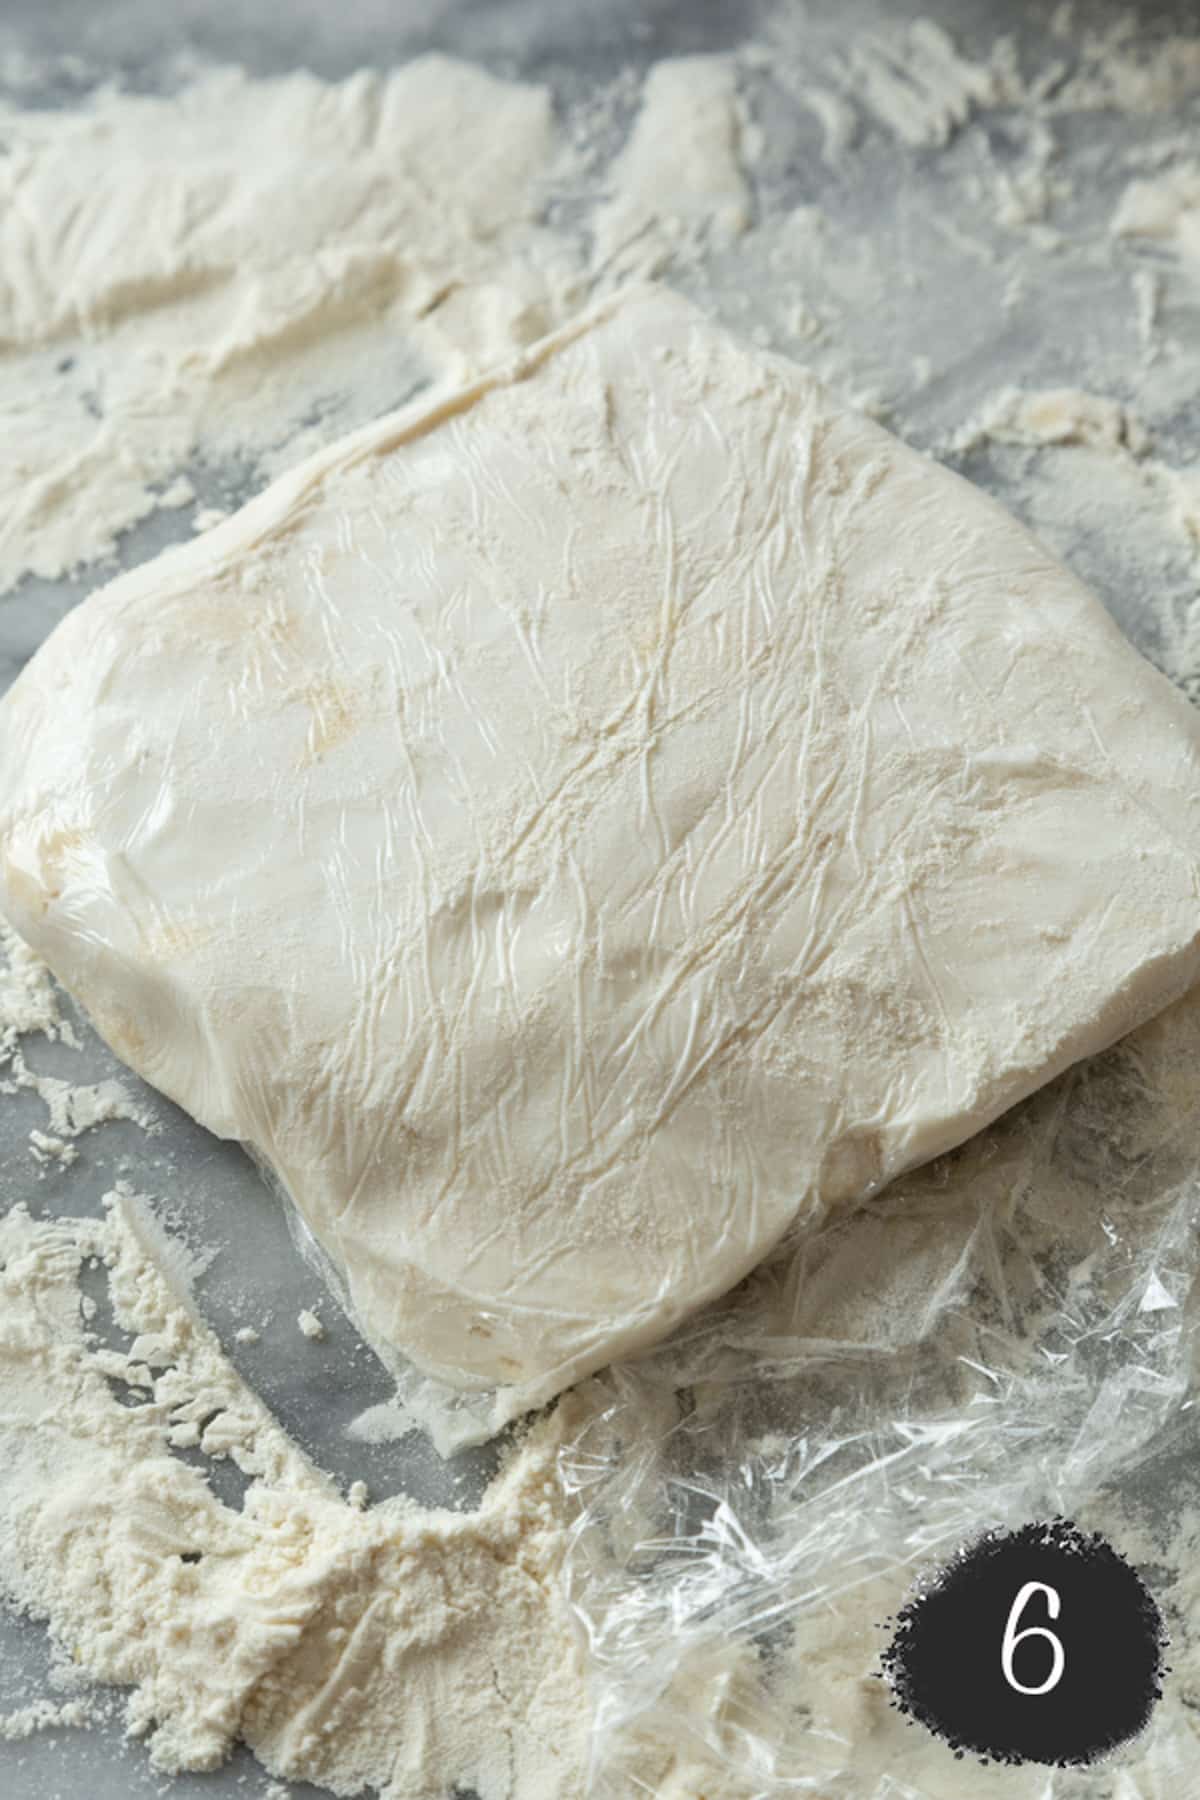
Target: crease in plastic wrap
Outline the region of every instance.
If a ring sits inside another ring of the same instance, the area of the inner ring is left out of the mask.
[[[1103,1055],[1078,1066],[959,1150],[902,1179],[878,1199],[829,1223],[791,1255],[771,1262],[673,1344],[591,1383],[593,1414],[562,1463],[581,1510],[568,1570],[572,1602],[588,1646],[596,1708],[593,1776],[597,1796],[812,1796],[844,1800],[1176,1800],[1195,1792],[1200,1758],[1200,1461],[1195,1414],[1200,1195],[1199,994],[1186,999]],[[1165,1690],[1146,1731],[1114,1757],[1086,1768],[993,1767],[954,1753],[891,1706],[879,1662],[896,1614],[918,1585],[989,1528],[1018,1526],[1059,1513],[1103,1534],[1140,1572],[1164,1613],[1170,1636]]]

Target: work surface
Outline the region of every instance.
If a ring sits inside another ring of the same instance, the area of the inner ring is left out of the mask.
[[[1101,34],[1125,17],[1146,46],[1185,24],[1188,9],[1081,7],[1055,37],[1041,7],[970,0],[811,9],[703,4],[571,6],[555,3],[337,6],[314,0],[276,10],[228,4],[29,4],[23,0],[0,23],[0,91],[22,106],[76,107],[98,80],[116,78],[152,92],[181,78],[168,64],[184,36],[200,59],[240,63],[260,77],[305,67],[332,81],[365,66],[385,69],[431,47],[549,87],[572,117],[594,90],[613,95],[605,128],[618,144],[636,105],[639,73],[666,56],[761,46],[741,63],[740,88],[763,137],[750,170],[756,216],[748,235],[679,269],[680,284],[730,323],[817,367],[844,397],[873,408],[902,436],[959,467],[1031,523],[1096,590],[1135,644],[1188,689],[1200,664],[1188,659],[1196,572],[1187,480],[1200,387],[1195,288],[1170,239],[1114,238],[1109,227],[1130,181],[1169,157],[1171,139],[1196,133],[1200,72],[1181,74],[1170,108],[1077,102],[1048,120],[1054,146],[1044,153],[1031,103],[963,104],[964,118],[898,135],[884,104],[855,103],[855,52],[886,17],[891,32],[917,16],[939,20],[966,54],[983,59],[1007,31],[1028,90],[1043,69],[1049,95],[1069,84],[1084,31]],[[421,1435],[370,1445],[346,1435],[349,1421],[392,1392],[387,1376],[296,1250],[282,1208],[236,1145],[217,1142],[158,1096],[121,1075],[154,1127],[118,1120],[81,1137],[74,1166],[45,1171],[30,1157],[29,1129],[46,1125],[43,1102],[27,1090],[0,1101],[0,1205],[22,1200],[58,1213],[92,1212],[117,1177],[164,1201],[193,1247],[219,1251],[196,1283],[197,1301],[236,1364],[297,1440],[344,1485],[362,1478],[376,1497],[403,1491],[424,1504],[470,1505],[495,1465],[495,1451],[474,1451],[444,1465]],[[0,1748],[0,1787],[11,1800],[111,1800],[162,1791],[162,1781],[114,1727],[108,1734],[50,1734]],[[29,578],[0,600],[0,687],[6,686],[56,621],[113,569],[52,581]],[[0,1618],[0,1710],[18,1706],[36,1691],[47,1653],[37,1629]],[[82,1026],[85,1055],[29,1040],[29,1066],[80,1083],[122,1074],[113,1056]],[[187,508],[158,512],[120,537],[116,566],[131,568],[192,530]],[[1109,412],[1049,411],[1031,418],[1001,396],[1005,390],[1080,389],[1116,402]],[[198,465],[188,470],[200,502],[238,503],[262,485],[259,471]],[[267,1779],[247,1757],[218,1775],[179,1777],[169,1794],[217,1797],[261,1790]],[[813,87],[851,101],[853,139],[840,148],[837,116],[804,96]],[[309,1342],[295,1323],[305,1307],[321,1312],[327,1336]],[[1124,405],[1153,439],[1136,457]],[[254,1345],[234,1339],[247,1324],[261,1333]]]

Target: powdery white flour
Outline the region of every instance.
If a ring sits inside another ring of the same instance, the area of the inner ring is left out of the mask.
[[[79,1154],[71,1141],[95,1126],[116,1119],[130,1120],[152,1134],[159,1129],[151,1111],[134,1100],[125,1084],[113,1078],[91,1083],[76,1083],[29,1068],[19,1040],[31,1034],[78,1049],[78,1037],[69,1018],[65,1017],[48,970],[5,921],[0,920],[0,1093],[12,1095],[25,1090],[36,1094],[46,1107],[48,1131],[33,1126],[29,1135],[30,1152],[38,1164],[68,1166]]]
[[[534,224],[555,144],[546,90],[498,80],[471,66],[431,55],[385,76],[364,73],[332,86],[306,74],[257,82],[235,68],[200,73],[169,98],[99,89],[77,111],[41,112],[0,105],[0,409],[20,424],[0,445],[0,592],[28,571],[51,577],[112,550],[116,534],[159,506],[186,504],[191,489],[172,484],[181,465],[200,449],[210,465],[231,457],[285,461],[407,392],[433,368],[460,376],[547,329],[571,286],[565,251]]]
[[[569,1403],[531,1432],[474,1514],[427,1513],[398,1500],[364,1511],[361,1492],[344,1499],[288,1439],[241,1381],[170,1276],[155,1221],[129,1189],[108,1194],[103,1219],[38,1220],[17,1205],[0,1224],[0,1356],[6,1403],[0,1426],[0,1584],[13,1603],[45,1623],[67,1676],[127,1688],[126,1723],[162,1771],[213,1769],[242,1738],[271,1772],[356,1795],[367,1783],[389,1800],[441,1800],[453,1785],[489,1800],[563,1800],[581,1794],[589,1731],[581,1655],[557,1581],[570,1523],[555,1453],[574,1416]],[[249,1480],[240,1512],[220,1503],[184,1451],[232,1460]],[[80,1306],[79,1270],[96,1259],[105,1267],[112,1326],[93,1328]],[[10,1735],[44,1719],[9,1718]]]
[[[4,920],[0,920],[0,1059],[9,1060],[16,1051],[20,1037],[35,1033],[50,1041],[77,1042],[73,1028],[63,1015],[53,980],[44,963]]]
[[[738,97],[736,64],[728,57],[696,56],[662,61],[647,76],[638,113],[627,143],[605,177],[606,197],[593,220],[593,256],[598,269],[606,276],[655,276],[678,256],[695,257],[708,244],[735,241],[750,224],[752,201],[743,166],[746,117]]]

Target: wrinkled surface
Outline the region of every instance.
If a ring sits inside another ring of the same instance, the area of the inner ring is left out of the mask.
[[[1194,1120],[1200,996],[1195,990],[1104,1054],[1075,1067],[952,1154],[906,1176],[868,1206],[841,1211],[654,1353],[591,1384],[603,1402],[562,1460],[563,1476],[585,1505],[569,1564],[572,1599],[586,1631],[596,1747],[592,1793],[605,1799],[784,1800],[1177,1800],[1193,1795],[1200,1758],[1200,1527],[1196,1410],[1200,1309],[1200,1187]],[[1168,1622],[1170,1670],[1146,1732],[1092,1768],[1007,1767],[962,1757],[894,1707],[879,1664],[900,1607],[980,1533],[1058,1515],[1100,1532],[1139,1568]]]
[[[462,1387],[508,1386],[526,1404],[656,1337],[749,1271],[791,1228],[954,1145],[1074,1060],[1101,1048],[1178,994],[1197,971],[1200,739],[1188,706],[1132,651],[1087,592],[996,505],[831,400],[803,370],[737,346],[679,300],[650,292],[612,303],[451,401],[390,416],[309,461],[216,531],[101,590],[53,633],[0,708],[0,847],[4,908],[130,1063],[217,1133],[242,1139],[277,1176],[329,1257],[371,1341]]]

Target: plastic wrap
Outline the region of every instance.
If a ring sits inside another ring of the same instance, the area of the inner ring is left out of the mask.
[[[595,1790],[598,1795],[822,1796],[822,1800],[955,1800],[994,1793],[1008,1800],[1179,1800],[1194,1792],[1200,1760],[1200,1596],[1196,1595],[1200,1497],[1194,1417],[1200,1156],[1194,1129],[1200,997],[1187,999],[1103,1056],[1075,1069],[959,1151],[900,1181],[870,1207],[834,1220],[790,1257],[775,1260],[678,1342],[592,1385],[593,1416],[564,1463],[583,1510],[570,1564],[573,1601],[590,1649],[596,1703]],[[887,1626],[916,1583],[985,1531],[1057,1513],[1102,1532],[1142,1573],[1168,1619],[1171,1674],[1147,1732],[1110,1762],[1089,1769],[997,1768],[964,1759],[892,1708],[878,1666]]]
[[[214,532],[97,594],[55,632],[5,701],[0,738],[4,903],[122,1055],[217,1132],[242,1138],[298,1208],[362,1328],[382,1352],[475,1395],[476,1436],[617,1354],[637,1350],[750,1269],[787,1232],[969,1134],[1005,1104],[1175,993],[1194,969],[1197,734],[1192,715],[1118,637],[1089,596],[991,503],[830,403],[803,372],[738,350],[681,302],[653,293],[614,303],[465,393],[394,416],[321,454]],[[1077,641],[1080,690],[1061,706],[1060,633]],[[929,529],[949,517],[946,571],[928,573]]]
[[[282,1206],[290,1240],[301,1258],[322,1279],[340,1306],[371,1345],[395,1386],[393,1394],[385,1406],[387,1438],[401,1437],[411,1428],[427,1433],[440,1457],[450,1458],[467,1449],[487,1444],[528,1409],[523,1392],[503,1387],[481,1391],[461,1389],[419,1368],[391,1343],[368,1331],[358,1315],[344,1269],[314,1233],[273,1166],[250,1143],[242,1146]]]
[[[1023,1095],[1179,995],[1200,965],[1200,723],[1182,698],[1129,647],[1090,593],[994,502],[832,400],[804,369],[741,346],[677,296],[651,289],[618,295],[465,390],[416,403],[321,451],[214,530],[96,592],[51,634],[0,705],[0,903],[123,1058],[217,1134],[242,1140],[303,1218],[301,1238],[388,1365],[406,1369],[404,1403],[446,1446],[488,1433],[606,1363],[642,1351],[827,1214],[968,1137]]]

